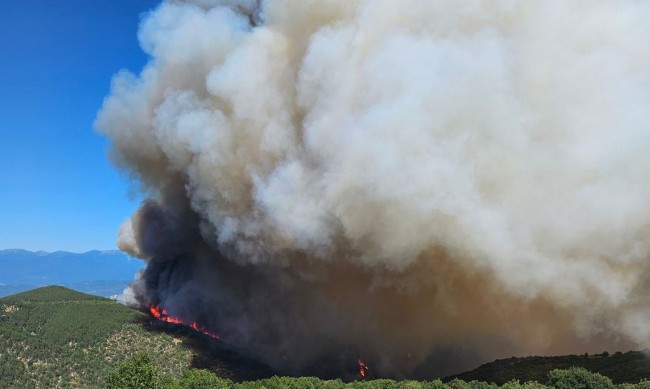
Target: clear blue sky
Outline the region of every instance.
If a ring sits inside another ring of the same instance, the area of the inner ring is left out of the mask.
[[[137,43],[137,29],[142,14],[158,5],[158,0],[0,0],[0,249],[17,248],[52,251],[57,250],[80,251],[115,248],[116,229],[137,206],[140,200],[129,195],[130,185],[126,179],[115,171],[106,159],[107,141],[93,131],[92,123],[109,88],[111,76],[123,67],[137,73],[148,60]]]

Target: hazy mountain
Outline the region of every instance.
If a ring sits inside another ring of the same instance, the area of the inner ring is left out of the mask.
[[[18,249],[0,250],[0,297],[46,285],[62,285],[85,292],[105,296],[119,294],[134,277],[135,273],[144,266],[142,261],[132,258],[117,250],[109,250],[103,251],[95,250],[82,253],[75,253],[60,251],[50,253],[42,251],[35,252]]]

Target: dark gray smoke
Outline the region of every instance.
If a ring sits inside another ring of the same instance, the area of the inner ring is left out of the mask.
[[[119,230],[119,247],[149,263],[146,270],[125,294],[131,304],[142,307],[159,303],[171,313],[220,332],[225,340],[284,373],[343,374],[360,356],[379,375],[428,377],[447,374],[491,358],[519,354],[577,353],[643,345],[650,339],[650,256],[650,53],[650,3],[628,0],[515,2],[507,0],[439,1],[406,0],[256,1],[165,1],[143,21],[138,39],[152,59],[139,75],[118,73],[95,126],[112,141],[111,159],[139,183],[149,199]]]

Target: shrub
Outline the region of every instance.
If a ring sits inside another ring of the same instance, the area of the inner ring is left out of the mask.
[[[650,381],[646,380],[647,379],[642,379],[639,383],[635,384],[624,384],[618,385],[618,389],[650,389]]]
[[[423,384],[423,388],[428,389],[448,389],[449,387],[444,383],[440,380],[438,379],[433,381],[425,382]]]
[[[118,369],[110,374],[107,381],[109,389],[157,389],[161,386],[158,384],[158,372],[156,367],[152,364],[150,356],[146,353],[138,353],[124,363],[120,365]]]
[[[345,388],[345,383],[343,383],[340,379],[336,379],[334,380],[329,380],[323,381],[321,382],[322,388],[327,389],[341,389]]]
[[[456,379],[453,380],[447,383],[448,388],[453,389],[472,389],[470,385],[466,382],[462,380]]]
[[[479,381],[474,380],[474,381],[469,382],[469,387],[472,389],[498,389],[498,387],[496,384]]]
[[[422,381],[409,380],[406,380],[399,382],[399,388],[404,389],[423,389],[430,388],[428,387],[426,382]]]
[[[233,382],[227,379],[220,378],[215,374],[206,370],[190,369],[176,382],[165,388],[174,389],[229,389],[234,387]]]
[[[547,389],[547,386],[544,385],[535,381],[529,381],[524,383],[520,383],[519,380],[512,380],[500,386],[500,389]]]
[[[254,381],[247,381],[236,385],[240,389],[302,389],[300,388],[315,389],[321,387],[321,380],[314,377],[298,377],[300,378],[282,377],[275,376],[271,378]]]
[[[454,379],[447,384],[447,388],[452,389],[498,389],[498,385],[481,381],[476,381],[476,380],[468,382],[458,379]]]
[[[615,388],[612,382],[609,378],[596,373],[593,373],[583,368],[573,367],[565,370],[554,369],[550,372],[548,383],[552,388],[559,389],[613,389]]]

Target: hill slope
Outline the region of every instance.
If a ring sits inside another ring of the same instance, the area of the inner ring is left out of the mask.
[[[101,387],[108,373],[137,352],[146,351],[150,353],[161,370],[173,376],[178,376],[190,367],[209,368],[223,376],[239,379],[246,378],[256,378],[269,375],[263,368],[238,358],[235,354],[221,347],[216,340],[210,340],[188,329],[177,327],[162,327],[147,315],[105,298],[83,294],[60,286],[50,286],[0,299],[0,373],[3,388],[49,388],[53,387],[74,388]]]
[[[456,378],[468,381],[476,380],[480,381],[493,382],[500,385],[512,380],[546,382],[549,372],[554,369],[565,369],[573,366],[582,367],[593,372],[596,372],[611,378],[614,383],[633,383],[650,378],[650,354],[647,349],[643,351],[617,352],[613,354],[606,353],[595,355],[571,355],[546,357],[536,356],[502,359],[482,365],[474,370],[449,377],[445,380]]]

